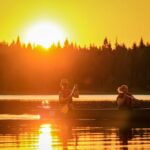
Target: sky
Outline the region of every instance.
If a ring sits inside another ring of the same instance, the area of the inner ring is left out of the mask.
[[[9,42],[16,38],[18,35],[23,39],[27,31],[31,26],[37,22],[48,21],[52,23],[56,24],[62,28],[66,38],[81,45],[81,46],[88,45],[91,43],[97,45],[101,45],[106,36],[113,44],[117,39],[119,43],[125,43],[128,47],[134,42],[138,42],[142,36],[145,42],[150,42],[150,0],[0,0],[0,37],[0,41],[5,41]]]

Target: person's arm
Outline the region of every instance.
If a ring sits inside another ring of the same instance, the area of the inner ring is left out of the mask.
[[[138,107],[137,106],[139,107],[141,105],[140,100],[136,98],[133,96],[132,97],[132,106]]]
[[[136,100],[132,94],[128,95],[130,94],[125,94],[127,101],[128,105],[131,105],[129,106],[134,107],[135,103]]]
[[[73,91],[74,89],[73,93],[73,97],[78,98],[79,98],[79,91],[77,85],[75,85]]]
[[[79,98],[79,92],[80,91],[76,90],[73,95],[73,97],[78,98]]]

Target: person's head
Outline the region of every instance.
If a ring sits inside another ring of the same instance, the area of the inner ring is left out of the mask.
[[[62,79],[60,83],[60,87],[64,89],[64,88],[68,88],[69,86],[69,81],[66,79]]]
[[[121,86],[117,88],[117,90],[119,94],[123,93],[127,93],[128,91],[128,86],[126,85],[121,85]]]

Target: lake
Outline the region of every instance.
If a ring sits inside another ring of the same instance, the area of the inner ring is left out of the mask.
[[[33,122],[34,123],[20,123],[16,120],[12,120],[11,122],[4,121],[0,123],[0,150],[57,150],[111,150],[122,149],[126,150],[130,149],[134,150],[146,150],[150,148],[150,128],[128,128],[120,129],[115,127],[107,126],[98,126],[85,124],[83,125],[69,126],[67,127],[65,123],[58,124],[52,123],[42,123],[38,124]]]
[[[91,121],[84,123],[73,124],[69,124],[65,122],[58,122],[60,123],[50,121],[46,122],[37,122],[39,119],[39,115],[23,114],[18,115],[16,114],[0,114],[0,150],[17,150],[15,149],[22,150],[112,150],[118,150],[122,149],[127,150],[145,150],[150,149],[150,127],[146,126],[137,126],[131,127],[133,126],[123,128],[119,128],[106,123],[104,126],[103,123],[96,124]],[[0,100],[6,100],[35,101],[40,101],[46,99],[52,101],[58,101],[58,95],[1,95]],[[79,99],[74,99],[80,101],[114,101],[117,95],[81,95]],[[150,100],[150,95],[135,95],[136,98],[142,100]]]

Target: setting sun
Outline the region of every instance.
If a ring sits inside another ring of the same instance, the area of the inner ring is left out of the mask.
[[[35,24],[34,24],[30,27],[27,29],[24,40],[25,43],[29,43],[29,42],[36,45],[40,45],[44,47],[44,48],[48,48],[49,47],[54,43],[56,44],[56,43],[60,42],[60,44],[64,44],[63,43],[65,39],[66,38],[64,33],[61,27],[59,27],[59,26],[52,23],[46,22],[39,22]]]

